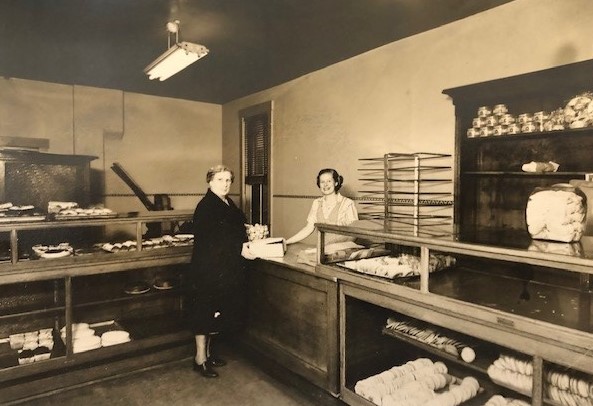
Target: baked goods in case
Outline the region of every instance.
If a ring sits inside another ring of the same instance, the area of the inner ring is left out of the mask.
[[[420,257],[408,254],[402,254],[394,257],[390,256],[383,256],[343,262],[341,265],[347,268],[363,273],[392,279],[394,278],[416,276],[420,275]],[[435,254],[430,253],[429,262],[429,272],[439,271],[455,264],[455,258],[447,255]]]
[[[128,332],[123,330],[112,330],[106,332],[101,335],[101,346],[105,347],[125,343],[131,341],[130,336]]]
[[[485,404],[484,406],[528,406],[532,404],[519,399],[510,398],[506,398],[501,395],[493,395]]]
[[[466,344],[442,334],[431,327],[427,327],[424,323],[399,320],[393,317],[388,317],[386,325],[387,331],[391,330],[421,342],[425,344],[439,349],[447,353],[456,357],[461,357],[465,362],[470,363],[474,361],[476,357],[475,350]]]
[[[533,365],[531,361],[525,361],[510,355],[502,354],[488,367],[487,372],[489,376],[494,382],[514,389],[522,393],[531,393],[533,382]]]
[[[35,257],[49,259],[66,257],[73,255],[74,251],[73,247],[71,247],[69,243],[64,242],[56,245],[43,245],[39,244],[32,247],[32,250]]]
[[[533,173],[540,172],[538,173],[545,172],[556,172],[560,165],[552,161],[544,162],[538,162],[532,161],[522,165],[522,171],[527,172]]]
[[[537,239],[565,242],[579,241],[583,234],[585,226],[586,206],[586,197],[570,184],[556,184],[549,188],[537,188],[529,197],[526,209],[526,220],[528,231],[532,238]]]
[[[572,374],[568,372],[555,369],[550,369],[544,375],[546,384],[545,391],[550,398],[562,405],[570,406],[574,405],[593,406],[593,378],[582,375]]]

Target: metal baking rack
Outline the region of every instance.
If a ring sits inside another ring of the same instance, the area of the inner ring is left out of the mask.
[[[386,153],[381,157],[360,159],[359,180],[365,189],[359,191],[361,212],[359,217],[374,220],[383,220],[385,232],[404,232],[416,235],[433,236],[451,233],[453,197],[452,190],[452,175],[451,154],[418,152],[416,153]]]

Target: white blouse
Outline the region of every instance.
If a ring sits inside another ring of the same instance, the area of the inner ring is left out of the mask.
[[[343,196],[339,193],[337,193],[337,198],[336,205],[339,205],[338,214],[337,225],[343,226],[348,225],[357,220],[358,220],[358,214],[353,200],[350,199]],[[327,220],[323,218],[318,218],[318,213],[320,206],[326,219],[335,207],[335,205],[328,206],[327,204],[324,204],[323,197],[321,197],[314,200],[306,221],[312,225],[316,223],[323,223]]]

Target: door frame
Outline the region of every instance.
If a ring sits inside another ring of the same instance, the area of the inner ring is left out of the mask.
[[[259,104],[253,105],[239,111],[239,119],[241,143],[241,207],[251,223],[251,201],[250,197],[251,191],[251,186],[245,183],[245,175],[246,162],[245,149],[246,145],[245,128],[245,118],[264,113],[268,113],[269,117],[269,123],[268,158],[268,198],[269,226],[270,236],[272,233],[273,204],[273,195],[272,191],[273,179],[273,132],[274,128],[273,124],[274,106],[273,101],[271,100]]]

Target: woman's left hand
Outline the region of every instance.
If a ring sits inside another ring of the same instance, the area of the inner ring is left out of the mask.
[[[241,255],[245,258],[249,260],[253,260],[257,258],[252,252],[251,253],[250,247],[248,242],[244,242],[242,248]]]

